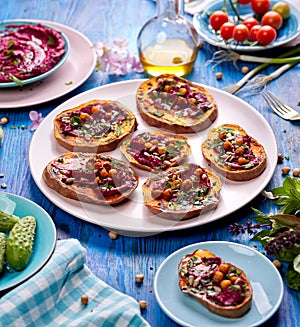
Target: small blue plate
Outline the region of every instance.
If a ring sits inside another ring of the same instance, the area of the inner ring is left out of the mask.
[[[29,200],[19,196],[3,192],[0,192],[0,209],[13,214],[21,218],[25,216],[33,216],[36,220],[36,233],[33,252],[28,265],[24,270],[17,272],[8,272],[4,267],[4,270],[0,276],[0,291],[6,290],[15,286],[23,282],[32,276],[42,268],[47,262],[53,253],[56,243],[56,228],[51,218],[47,212],[35,203]]]
[[[222,0],[215,0],[217,1],[212,1],[200,12],[194,15],[193,20],[193,24],[199,35],[206,41],[212,45],[232,50],[249,52],[252,51],[258,51],[265,50],[284,45],[297,37],[300,33],[300,13],[298,9],[291,4],[289,4],[291,11],[290,17],[277,32],[277,39],[269,45],[265,46],[255,45],[246,45],[235,43],[226,44],[222,38],[216,34],[209,24],[209,17],[214,11],[222,9],[224,1]],[[253,13],[250,4],[246,5],[237,4],[237,8],[240,15],[242,18],[253,17]],[[233,22],[236,17],[228,1],[226,1],[227,11]],[[271,1],[271,7],[277,2],[275,1]]]
[[[191,327],[195,326],[232,327],[245,327],[258,326],[269,319],[277,310],[281,303],[283,296],[283,282],[280,274],[272,262],[258,251],[247,246],[236,243],[221,241],[209,241],[190,245],[178,250],[165,259],[159,268],[155,276],[154,285],[154,292],[159,305],[164,312],[168,316],[178,324]],[[210,251],[224,260],[233,264],[243,270],[251,282],[253,290],[253,298],[251,310],[240,318],[226,318],[212,313],[198,302],[195,298],[181,292],[179,288],[178,267],[180,261],[185,255],[193,253],[196,249],[205,249]]]
[[[64,54],[59,61],[53,68],[42,74],[34,77],[23,80],[22,81],[22,86],[28,84],[36,82],[41,80],[47,77],[53,73],[60,67],[61,67],[66,60],[68,56],[70,49],[70,44],[68,39],[65,34],[61,33],[61,35],[65,42],[65,48],[66,50]],[[28,21],[24,20],[12,20],[8,21],[6,20],[1,22],[0,23],[0,32],[4,30],[6,26],[11,24],[16,25],[37,25],[38,23]],[[0,88],[8,88],[12,87],[21,86],[15,82],[6,82],[4,83],[0,83]],[[56,29],[49,25],[43,24],[46,27],[52,29]]]

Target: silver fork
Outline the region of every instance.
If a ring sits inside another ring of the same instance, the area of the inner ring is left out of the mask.
[[[275,113],[276,113],[281,117],[286,120],[300,120],[300,114],[295,110],[285,104],[276,96],[271,92],[269,91],[264,91],[262,94],[264,98],[267,103]]]

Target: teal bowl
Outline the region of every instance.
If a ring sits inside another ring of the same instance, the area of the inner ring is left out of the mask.
[[[9,88],[14,87],[21,86],[33,83],[44,79],[55,72],[58,69],[62,66],[67,59],[69,54],[70,48],[70,43],[68,39],[65,34],[60,32],[61,36],[63,39],[65,43],[65,52],[58,62],[57,61],[56,65],[49,70],[39,75],[27,79],[21,80],[21,83],[15,82],[14,81],[8,82],[1,82],[0,84],[0,88]],[[1,22],[0,23],[0,38],[1,36],[1,32],[9,25],[36,25],[40,24],[36,22],[32,22],[24,20],[6,20]],[[58,31],[58,30],[49,25],[45,24],[41,24],[44,26],[51,29]]]
[[[20,271],[13,271],[5,267],[0,276],[0,292],[6,290],[10,289],[24,282],[38,272],[48,261],[52,255],[55,248],[57,235],[55,226],[49,214],[45,210],[35,203],[23,197],[7,193],[8,192],[0,192],[0,209],[4,211],[15,215],[21,218],[28,216],[33,216],[36,220],[36,231],[33,252],[26,268]]]

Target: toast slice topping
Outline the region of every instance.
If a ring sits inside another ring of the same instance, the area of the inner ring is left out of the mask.
[[[132,132],[136,129],[136,119],[133,113],[123,105],[117,101],[105,100],[94,100],[65,111],[56,116],[54,122],[55,132],[55,137],[61,145],[70,150],[90,151],[103,152],[113,150],[123,138]]]
[[[227,178],[238,181],[249,180],[258,176],[262,173],[266,166],[266,153],[263,146],[259,142],[249,135],[246,132],[242,127],[234,124],[223,124],[210,130],[207,138],[202,144],[202,151],[203,155],[212,165],[216,169],[221,173],[226,175]]]
[[[208,127],[217,118],[217,106],[213,98],[205,88],[197,84],[195,84],[181,77],[171,74],[164,74],[150,79],[141,84],[137,92],[137,106],[143,118],[149,125],[164,128],[172,131],[176,133],[194,133]]]
[[[239,317],[245,314],[251,308],[252,292],[252,287],[250,282],[244,272],[232,264],[224,261],[219,257],[206,250],[199,249],[190,254],[186,255],[180,262],[178,267],[179,283],[181,291],[193,296],[213,312],[226,317]]]
[[[146,180],[143,185],[144,203],[152,212],[159,214],[164,217],[176,219],[181,218],[186,219],[197,215],[201,212],[216,207],[219,201],[219,194],[221,187],[221,183],[218,177],[206,169],[202,168],[196,164],[189,163],[184,165],[170,168],[166,171]]]
[[[126,198],[135,190],[138,184],[138,178],[131,169],[123,162],[108,156],[97,154],[74,152],[70,152],[61,155],[50,162],[47,166],[44,171],[43,177],[47,185],[63,195],[67,197],[88,202],[107,204],[112,204],[117,203]]]
[[[128,140],[124,141],[121,146],[121,150],[124,155],[131,163],[140,168],[149,171],[158,171],[165,170],[173,166],[177,165],[186,157],[191,154],[191,148],[187,141],[189,141],[184,136],[162,132],[163,131],[153,131],[151,132],[144,132],[137,135]]]

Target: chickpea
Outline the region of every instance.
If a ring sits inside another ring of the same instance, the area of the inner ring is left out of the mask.
[[[223,147],[225,151],[230,151],[232,148],[232,144],[230,143],[232,142],[226,141],[223,143]]]
[[[227,266],[229,265],[224,263],[219,266],[219,271],[220,271],[224,274],[226,274],[228,270],[229,267]]]
[[[180,92],[183,96],[187,94],[187,89],[183,87],[179,88],[178,92]]]
[[[221,72],[217,72],[215,75],[217,80],[221,80],[223,77],[223,73]]]
[[[117,175],[117,170],[115,169],[110,169],[108,173],[109,173],[109,177],[111,177],[115,175],[116,173]]]
[[[224,279],[220,282],[220,286],[222,289],[223,290],[227,289],[231,284],[232,286],[232,284],[231,280],[225,279]]]
[[[239,157],[238,159],[238,163],[239,165],[243,165],[248,163],[248,160],[243,157]]]
[[[167,201],[171,199],[173,195],[173,190],[171,188],[167,188],[167,189],[163,191],[163,198]]]
[[[99,111],[100,110],[99,107],[95,106],[94,106],[91,108],[91,112],[94,113]]]
[[[215,283],[219,283],[223,280],[224,276],[224,274],[220,271],[216,271],[213,276],[213,280]]]
[[[236,276],[232,276],[231,275],[230,280],[233,284],[237,281],[238,277]]]
[[[148,302],[144,300],[140,300],[142,301],[139,301],[139,305],[141,309],[146,309],[148,306]]]
[[[94,168],[97,169],[103,168],[102,167],[102,163],[98,161],[97,160],[94,164]]]
[[[177,179],[176,178],[173,182],[174,186],[175,184],[176,186],[181,184],[181,180]]]
[[[135,278],[136,283],[142,283],[144,279],[144,274],[137,274],[136,273]]]
[[[2,125],[6,125],[8,122],[8,118],[4,116],[5,117],[2,117],[0,121]]]
[[[162,146],[158,147],[157,151],[159,155],[160,154],[165,154],[167,150],[165,146]]]
[[[235,150],[235,154],[239,155],[243,155],[245,151],[243,147],[241,146],[240,146]]]
[[[109,174],[105,168],[102,168],[100,172],[100,176],[104,178],[108,177]]]
[[[278,269],[280,269],[282,265],[280,261],[278,260],[274,260],[273,262],[274,266]]]
[[[290,168],[288,167],[283,167],[281,170],[283,175],[285,175],[289,174],[290,170]]]
[[[236,144],[241,145],[244,143],[243,137],[237,137],[235,141],[236,141]]]
[[[90,116],[89,115],[89,114],[83,112],[81,113],[80,114],[80,119],[84,120],[88,120]]]
[[[191,104],[196,104],[197,103],[197,99],[193,98],[190,98],[189,101]]]
[[[152,145],[157,145],[158,144],[158,140],[157,139],[153,139],[150,141]]]
[[[244,65],[241,69],[241,71],[243,74],[247,74],[249,71],[249,67],[245,66]]]
[[[117,239],[118,235],[118,234],[112,231],[111,230],[108,234],[109,237],[113,240]]]
[[[197,168],[195,172],[196,177],[197,176],[201,176],[203,173],[203,169],[201,168]]]
[[[226,140],[226,133],[224,132],[219,132],[218,134],[220,139],[224,140],[225,138]]]
[[[149,142],[147,142],[144,144],[145,148],[149,149],[152,148],[153,144]]]
[[[300,174],[300,169],[299,168],[295,168],[293,171],[293,175],[294,177],[298,177]]]
[[[171,91],[172,90],[172,86],[170,85],[165,85],[164,87],[164,91],[167,92]]]

